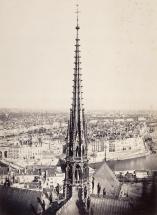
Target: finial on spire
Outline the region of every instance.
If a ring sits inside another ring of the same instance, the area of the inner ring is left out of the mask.
[[[78,22],[78,14],[80,13],[79,8],[79,4],[76,4],[76,9],[77,7],[76,11],[77,17],[77,24],[76,29],[79,30],[80,28]]]

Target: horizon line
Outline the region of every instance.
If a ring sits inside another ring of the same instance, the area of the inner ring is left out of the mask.
[[[40,112],[62,112],[66,113],[69,112],[69,109],[59,108],[37,108],[25,107],[27,108],[21,107],[0,107],[0,111],[4,110],[5,111],[9,110],[14,111],[12,110],[21,111],[25,112],[24,111],[38,112],[42,111]],[[140,112],[150,111],[154,112],[155,111],[156,113],[157,109],[151,108],[142,108],[144,109],[138,108],[132,109],[122,108],[112,109],[114,108],[109,109],[111,108],[94,108],[92,109],[85,109],[85,111],[86,113],[91,112],[107,112],[105,111],[110,112],[108,111],[118,112],[122,111],[127,112],[138,112],[142,111]]]

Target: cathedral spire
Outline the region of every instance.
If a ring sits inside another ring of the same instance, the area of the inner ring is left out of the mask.
[[[74,73],[73,96],[72,106],[73,118],[73,125],[78,133],[79,138],[80,140],[81,132],[81,124],[83,119],[82,116],[82,101],[81,94],[82,96],[81,88],[82,90],[81,81],[82,83],[81,76],[81,69],[80,64],[81,66],[80,57],[81,59],[80,52],[80,47],[79,30],[80,28],[79,23],[79,19],[78,14],[79,16],[78,3],[77,5],[77,12],[76,10],[77,18],[76,28],[75,51]]]
[[[73,82],[73,87],[72,106],[70,110],[70,118],[68,124],[67,138],[66,149],[66,168],[64,188],[65,197],[68,198],[72,197],[75,189],[79,190],[80,199],[87,199],[89,187],[88,185],[89,181],[89,177],[87,153],[87,140],[86,125],[84,113],[84,108],[83,108],[81,95],[82,95],[81,88],[82,90],[81,81],[82,83],[81,77],[80,46],[79,32],[80,28],[79,23],[79,19],[78,14],[79,16],[78,4],[76,14],[77,14],[76,21],[76,36],[75,41],[74,70],[73,77],[74,75]]]

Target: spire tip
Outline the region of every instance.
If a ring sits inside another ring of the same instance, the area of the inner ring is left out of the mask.
[[[79,18],[78,17],[79,12],[80,14],[79,8],[79,4],[76,4],[76,9],[77,7],[76,11],[77,17],[77,24],[76,29],[79,30],[80,28],[78,22]]]

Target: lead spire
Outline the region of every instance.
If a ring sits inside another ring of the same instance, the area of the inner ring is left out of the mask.
[[[79,134],[79,136],[81,136],[82,112],[82,101],[81,90],[82,86],[81,85],[82,80],[81,79],[81,72],[80,63],[81,65],[80,58],[80,49],[79,28],[80,30],[79,23],[79,16],[78,18],[79,13],[78,4],[75,6],[77,7],[76,12],[77,15],[76,20],[76,27],[75,52],[75,60],[74,65],[75,63],[74,70],[74,75],[73,94],[72,109],[73,115],[72,119],[72,123],[75,128]]]
[[[88,185],[89,177],[88,161],[87,154],[87,138],[86,123],[84,114],[84,110],[82,106],[82,100],[81,71],[80,64],[81,66],[80,57],[80,49],[79,28],[80,30],[79,23],[79,16],[78,18],[79,12],[78,5],[77,3],[76,18],[76,28],[75,49],[74,64],[73,83],[73,87],[72,106],[70,110],[70,118],[68,124],[66,148],[66,169],[65,176],[64,191],[66,198],[72,197],[74,192],[79,192],[79,198],[84,201],[88,196],[83,193],[89,193]],[[80,195],[81,192],[81,197]]]

